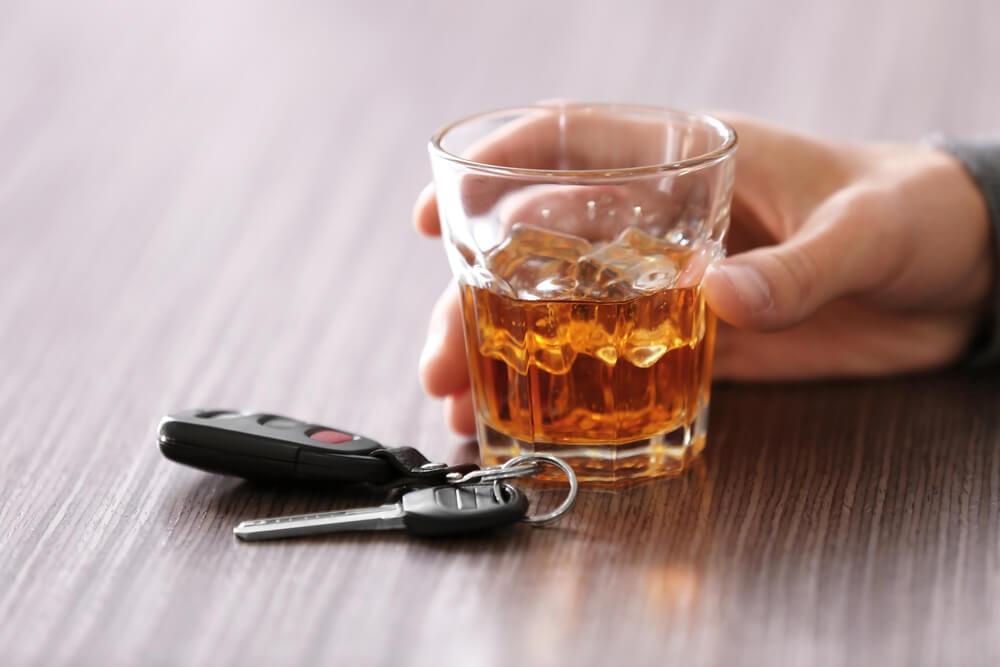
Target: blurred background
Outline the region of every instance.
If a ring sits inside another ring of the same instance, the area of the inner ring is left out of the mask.
[[[417,391],[415,368],[430,305],[449,275],[439,243],[418,238],[410,228],[410,206],[430,175],[424,143],[434,129],[462,115],[551,97],[650,104],[689,109],[733,109],[845,138],[912,141],[933,130],[974,136],[997,128],[1000,4],[983,0],[906,2],[902,0],[699,2],[508,1],[495,3],[190,1],[61,3],[7,0],[0,2],[0,315],[0,360],[29,365],[37,382],[7,381],[6,412],[49,400],[53,382],[68,394],[101,395],[145,417],[148,430],[159,412],[184,404],[260,406],[337,419],[397,440],[447,438],[436,406]],[[360,353],[371,359],[364,367],[351,363]],[[355,396],[367,396],[368,408],[359,411]]]
[[[412,200],[430,177],[425,145],[432,131],[461,115],[553,97],[745,112],[806,129],[853,139],[913,141],[933,130],[971,136],[999,130],[1000,3],[990,0],[689,1],[517,0],[490,3],[433,1],[91,0],[87,2],[0,0],[0,451],[0,524],[0,622],[0,655],[53,664],[79,654],[137,657],[158,640],[181,662],[233,663],[246,651],[308,650],[337,641],[325,625],[299,646],[302,618],[284,612],[312,604],[327,617],[339,600],[369,599],[342,578],[363,560],[344,550],[331,568],[328,549],[295,551],[296,574],[262,595],[244,618],[234,618],[248,580],[273,581],[288,569],[288,551],[235,550],[227,531],[234,520],[263,512],[252,493],[231,493],[235,484],[163,462],[153,445],[157,420],[168,410],[197,406],[270,410],[350,428],[389,443],[410,442],[435,457],[450,457],[456,442],[445,431],[438,405],[421,394],[415,372],[429,310],[449,274],[440,242],[418,238],[409,223]],[[878,626],[848,611],[797,613],[793,603],[821,585],[805,575],[785,587],[787,624],[767,627],[768,637],[801,639],[788,645],[851,652],[820,621]],[[732,646],[753,644],[769,615],[731,605],[731,592],[749,585],[736,573],[702,581],[704,647],[724,645],[711,630],[722,615],[750,622]],[[475,552],[454,590],[437,609],[476,609],[474,628],[505,617]],[[406,551],[402,541],[374,547],[387,571],[400,571],[414,557],[443,571],[441,554]],[[499,620],[488,630],[495,646],[513,645]],[[353,620],[380,637],[383,619],[359,615]],[[899,629],[891,649],[902,655],[910,639]],[[450,640],[462,633],[442,624],[432,636]],[[619,545],[609,542],[599,561],[613,563]],[[595,569],[595,581],[617,582],[618,575]],[[483,578],[480,606],[465,604]],[[338,594],[316,601],[315,582]],[[831,587],[853,576],[848,562]],[[403,608],[396,622],[412,622],[414,614]],[[563,563],[563,553],[553,546],[551,563]],[[767,579],[758,588],[772,600]]]

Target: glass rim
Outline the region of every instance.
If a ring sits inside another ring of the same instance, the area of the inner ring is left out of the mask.
[[[646,105],[573,102],[554,104],[537,104],[503,108],[475,114],[461,118],[446,125],[434,133],[429,140],[428,148],[432,155],[476,171],[499,175],[530,177],[543,177],[547,179],[577,179],[581,177],[607,177],[614,178],[680,171],[689,171],[710,166],[721,161],[735,152],[738,141],[737,132],[731,125],[710,114]],[[543,169],[505,166],[471,160],[444,149],[441,143],[451,131],[461,126],[489,119],[493,117],[542,111],[552,111],[560,108],[583,109],[594,109],[609,112],[633,112],[651,114],[664,118],[681,118],[704,124],[716,130],[722,140],[721,146],[710,151],[681,160],[629,167],[606,169]]]

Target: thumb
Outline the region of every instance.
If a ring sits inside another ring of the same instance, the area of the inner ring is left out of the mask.
[[[833,222],[808,232],[809,225],[791,238],[777,245],[759,248],[733,256],[707,270],[703,283],[703,290],[709,306],[724,320],[738,327],[764,331],[780,330],[798,324],[822,306],[856,288],[857,270],[863,245],[848,230],[848,225]]]

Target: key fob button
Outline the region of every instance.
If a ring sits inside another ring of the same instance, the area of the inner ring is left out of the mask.
[[[298,428],[304,426],[303,422],[281,417],[270,417],[260,420],[261,424],[270,428],[285,429]]]
[[[353,440],[355,436],[330,429],[323,429],[310,434],[308,435],[311,439],[330,444],[337,444],[347,442]]]
[[[194,415],[199,418],[210,419],[221,419],[241,417],[244,414],[239,412],[226,410],[213,410],[209,411],[202,411]]]
[[[478,489],[466,487],[442,487],[435,490],[435,500],[442,507],[454,510],[463,510],[476,509],[479,505],[477,498],[477,493]]]
[[[361,483],[384,484],[407,476],[410,468],[372,454],[384,447],[378,442],[349,432],[272,413],[253,413],[204,407],[167,415],[158,426],[158,448],[168,459],[212,472],[251,478],[266,478],[292,481],[305,479],[344,483]]]
[[[528,510],[528,498],[516,487],[504,482],[500,496],[494,494],[495,488],[492,482],[466,485],[418,489],[402,496],[401,501],[403,523],[411,533],[430,536],[456,534],[478,531],[518,522],[524,518]]]

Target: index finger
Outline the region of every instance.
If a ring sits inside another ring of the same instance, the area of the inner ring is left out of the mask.
[[[473,161],[504,166],[517,166],[529,168],[545,168],[554,161],[557,149],[552,130],[556,129],[555,116],[548,115],[544,118],[528,117],[508,124],[475,143],[464,152],[463,157]],[[413,210],[413,223],[418,232],[427,236],[440,236],[440,222],[434,185],[430,182],[419,194]],[[498,195],[487,196],[488,206],[495,202]],[[543,130],[548,125],[548,132]]]
[[[426,236],[434,237],[440,235],[440,224],[438,213],[436,196],[433,183],[429,183],[419,194],[415,203],[412,215],[414,226],[418,232]]]
[[[544,170],[585,169],[612,169],[661,162],[665,131],[662,124],[635,117],[623,120],[585,106],[577,107],[557,105],[550,110],[541,111],[509,123],[470,146],[463,154],[466,159],[492,165]],[[472,215],[486,213],[507,191],[522,185],[468,174],[462,182],[463,207]],[[422,234],[432,236],[440,235],[440,223],[433,186],[429,184],[418,197],[413,212],[414,227]]]

